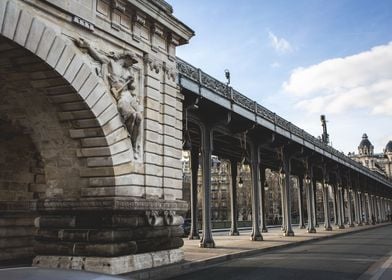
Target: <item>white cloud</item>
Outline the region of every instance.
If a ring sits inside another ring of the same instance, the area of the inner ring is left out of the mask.
[[[277,37],[275,34],[270,31],[268,31],[270,42],[275,51],[281,54],[289,53],[293,51],[293,49],[291,45],[286,39]]]
[[[270,64],[271,68],[279,68],[280,67],[280,63],[278,62],[274,62]]]
[[[342,58],[337,58],[324,61],[318,64],[303,68],[298,68],[293,71],[288,81],[283,84],[284,91],[291,93],[301,99],[296,105],[299,108],[304,109],[311,113],[342,113],[347,110],[358,109],[365,109],[373,114],[379,114],[392,116],[392,42],[386,45],[377,46],[368,51]]]

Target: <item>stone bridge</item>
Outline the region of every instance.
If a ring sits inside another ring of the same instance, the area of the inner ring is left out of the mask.
[[[50,0],[46,1],[33,0],[23,1],[0,1],[0,101],[0,210],[0,234],[1,262],[6,264],[18,259],[29,261],[35,256],[34,265],[92,270],[110,273],[118,273],[180,261],[183,257],[182,247],[182,214],[188,205],[182,200],[182,95],[176,83],[175,47],[188,42],[194,32],[172,16],[171,7],[163,1]]]
[[[356,211],[350,211],[350,222],[383,221],[390,210],[391,182],[375,174],[229,87],[177,58],[174,52],[177,46],[187,43],[195,33],[173,16],[171,6],[161,0],[5,0],[0,2],[0,232],[1,264],[28,263],[38,266],[89,270],[117,274],[177,262],[183,260],[182,217],[188,207],[182,196],[182,163],[183,135],[188,148],[192,150],[193,172],[197,172],[199,153],[202,159],[204,193],[203,230],[202,247],[213,247],[209,201],[211,153],[228,158],[234,163],[245,160],[251,165],[253,183],[252,200],[253,229],[252,240],[262,240],[260,228],[263,223],[263,170],[267,167],[280,172],[285,210],[285,235],[291,235],[289,175],[300,177],[311,197],[315,180],[334,187],[340,213],[345,189]],[[193,237],[198,238],[197,223],[193,223]],[[313,231],[314,219],[309,218],[309,230]],[[235,193],[236,174],[233,170],[233,189]],[[310,198],[309,210],[315,207]],[[198,219],[194,210],[192,219]],[[196,205],[193,197],[192,210]],[[233,233],[236,228],[233,218]]]

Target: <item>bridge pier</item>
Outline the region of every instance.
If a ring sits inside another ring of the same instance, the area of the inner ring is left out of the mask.
[[[238,161],[234,159],[230,160],[231,181],[230,193],[231,193],[230,201],[231,209],[231,226],[230,230],[229,235],[234,236],[238,236],[239,234],[238,228],[237,225],[238,214],[237,201],[237,179]]]
[[[182,202],[122,198],[110,199],[52,200],[46,200],[36,206],[41,214],[35,221],[37,229],[35,251],[37,255],[33,262],[33,266],[48,267],[55,267],[89,270],[115,274],[153,267],[155,263],[161,261],[166,264],[183,260],[183,252],[179,248],[183,245],[181,225],[184,221],[181,216],[174,214],[173,209],[183,213],[186,208],[186,203]]]
[[[282,169],[280,173],[281,180],[283,188],[283,199],[285,214],[284,236],[294,236],[294,231],[292,230],[291,217],[291,198],[290,183],[291,165],[289,152],[286,149],[288,148],[283,147],[280,152],[280,156],[282,161]]]
[[[215,248],[215,243],[212,236],[211,217],[211,164],[212,148],[213,132],[211,128],[208,124],[202,124],[201,127],[201,146],[202,168],[202,188],[203,186],[202,195],[202,235],[199,246],[203,248]]]
[[[260,200],[259,202],[260,197],[259,193],[260,189],[260,160],[259,149],[256,143],[252,142],[251,145],[251,153],[250,157],[251,157],[250,161],[251,165],[252,187],[252,198],[251,196],[252,202],[252,231],[250,239],[253,241],[262,241],[263,238],[260,232]]]
[[[314,213],[315,205],[314,206],[315,198],[314,200],[315,193],[312,191],[314,190],[313,185],[314,180],[313,179],[313,166],[310,166],[308,161],[310,160],[306,159],[305,165],[306,173],[304,181],[305,181],[306,195],[307,199],[308,219],[308,225],[307,232],[310,233],[316,233],[316,229],[314,227]]]
[[[190,195],[191,211],[191,224],[190,233],[188,237],[190,239],[200,239],[198,225],[198,181],[199,159],[199,149],[193,146],[191,150],[191,191]]]
[[[338,192],[336,184],[331,184],[332,200],[333,204],[334,220],[334,225],[338,226],[339,228],[339,210],[340,212],[338,197]]]
[[[304,219],[304,215],[303,196],[304,178],[303,176],[298,176],[298,194],[299,212],[299,227],[300,229],[304,229],[305,227]]]
[[[313,190],[312,189],[313,197],[313,203],[312,201],[313,207],[313,215],[314,225],[317,229],[319,226],[317,215],[317,180],[315,179],[312,180],[312,184]]]
[[[266,167],[261,164],[260,165],[260,170],[261,184],[260,188],[261,192],[261,201],[260,205],[261,209],[261,228],[262,226],[261,232],[264,233],[268,232],[266,221],[266,217],[265,192],[265,186],[266,180],[265,171]]]

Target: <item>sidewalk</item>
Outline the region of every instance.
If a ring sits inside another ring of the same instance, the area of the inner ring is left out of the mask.
[[[199,240],[189,240],[184,237],[184,244],[183,248],[185,256],[185,261],[177,264],[169,265],[155,268],[143,271],[129,273],[121,276],[133,279],[155,279],[153,280],[163,279],[199,270],[224,261],[240,257],[248,256],[274,249],[297,245],[307,242],[329,238],[350,233],[388,225],[391,223],[383,223],[385,224],[357,226],[352,228],[338,229],[334,226],[333,231],[324,231],[323,226],[316,228],[317,233],[311,234],[307,233],[305,229],[293,228],[295,235],[294,237],[284,237],[281,232],[280,228],[269,228],[269,233],[262,233],[264,241],[249,241],[250,231],[241,231],[239,236],[229,236],[223,232],[217,232],[213,233],[216,247],[211,249],[205,248],[199,248]]]

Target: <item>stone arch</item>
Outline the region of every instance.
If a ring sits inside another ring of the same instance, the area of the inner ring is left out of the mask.
[[[106,86],[85,61],[76,47],[39,17],[34,17],[22,3],[11,1],[0,1],[0,186],[0,248],[1,252],[0,265],[18,263],[30,264],[34,254],[34,220],[38,215],[38,200],[54,199],[62,201],[87,197],[105,196],[112,197],[116,195],[116,176],[131,173],[132,146],[113,99]]]
[[[15,54],[15,58],[29,62],[36,61],[44,62],[45,66],[34,72],[34,68],[27,69],[22,73],[19,82],[28,82],[37,91],[44,92],[46,96],[56,108],[58,118],[68,129],[70,138],[79,140],[79,148],[75,150],[78,158],[82,161],[79,177],[88,182],[81,190],[80,196],[115,196],[116,179],[108,180],[118,175],[130,173],[132,169],[132,146],[114,101],[106,86],[85,60],[73,43],[68,40],[49,26],[46,21],[34,16],[19,3],[11,1],[0,1],[0,23],[2,40],[12,42],[8,45],[18,45],[20,49],[16,48],[15,53],[31,53],[30,57],[19,57]],[[30,81],[35,74],[36,80]]]

